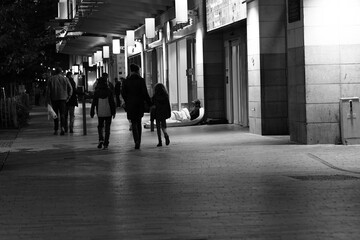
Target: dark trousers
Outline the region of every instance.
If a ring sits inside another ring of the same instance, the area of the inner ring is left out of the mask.
[[[64,131],[65,129],[65,117],[66,105],[66,101],[64,100],[53,100],[52,103],[52,107],[56,114],[57,114],[58,118],[54,119],[54,129],[56,132],[59,128],[59,120],[60,118],[60,123],[61,131]]]
[[[116,95],[116,106],[118,107],[122,106],[121,105],[120,95]]]
[[[98,128],[99,142],[102,141],[104,142],[104,146],[108,146],[109,142],[110,132],[110,128],[112,120],[112,119],[111,115],[110,117],[98,117]],[[104,130],[105,128],[105,139],[103,134]]]
[[[36,106],[40,106],[40,94],[35,94],[35,104]]]
[[[152,107],[150,110],[150,127],[151,131],[154,131],[154,127],[155,115],[155,111]]]
[[[131,119],[132,129],[133,137],[135,144],[140,144],[141,142],[142,128],[141,124],[142,122],[142,118],[137,118],[135,119]]]
[[[66,133],[68,131],[68,127],[72,132],[73,129],[75,117],[75,106],[66,106],[65,117],[65,131]]]
[[[156,126],[158,138],[158,141],[161,142],[161,129],[166,129],[167,125],[166,124],[166,119],[159,119],[161,120],[156,119]],[[164,136],[166,136],[165,134],[164,132]]]

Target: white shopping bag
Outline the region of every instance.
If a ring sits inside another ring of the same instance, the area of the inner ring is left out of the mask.
[[[51,117],[51,119],[56,119],[57,117],[57,115],[50,104],[47,105],[48,113],[48,119],[49,121]]]

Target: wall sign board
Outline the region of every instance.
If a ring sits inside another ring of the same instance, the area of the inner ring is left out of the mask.
[[[247,18],[246,1],[238,0],[206,0],[206,23],[208,32],[222,27],[239,21]]]

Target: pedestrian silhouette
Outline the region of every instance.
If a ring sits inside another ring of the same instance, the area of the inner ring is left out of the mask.
[[[124,80],[122,88],[122,94],[125,104],[125,109],[127,113],[127,118],[131,121],[133,138],[135,143],[135,149],[139,149],[141,144],[141,139],[142,129],[141,122],[144,115],[144,111],[145,107],[144,108],[145,101],[150,107],[151,103],[151,100],[148,93],[146,86],[145,79],[140,76],[139,67],[135,64],[131,64],[130,67],[131,74]]]
[[[167,91],[165,87],[162,83],[157,83],[154,88],[154,94],[152,98],[153,104],[153,108],[151,112],[152,112],[156,122],[156,126],[158,139],[158,147],[162,146],[162,135],[161,130],[163,133],[165,138],[165,142],[168,146],[170,142],[169,136],[167,132],[166,119],[171,117],[171,110],[168,92]]]
[[[54,135],[58,135],[59,123],[59,119],[60,117],[60,128],[61,130],[60,135],[64,135],[65,131],[65,118],[66,104],[69,100],[72,95],[73,90],[71,85],[68,79],[64,76],[61,68],[57,67],[55,70],[55,74],[49,78],[47,85],[47,103],[51,104],[52,108],[59,117],[57,118],[54,119]]]
[[[93,118],[95,114],[95,110],[98,117],[98,137],[99,141],[97,146],[99,149],[103,148],[104,150],[108,149],[110,133],[110,129],[112,120],[112,118],[115,118],[116,112],[116,108],[114,99],[113,94],[106,81],[106,78],[99,78],[95,92],[93,98],[91,106],[90,113],[91,118]],[[105,130],[105,138],[104,135],[104,128]]]

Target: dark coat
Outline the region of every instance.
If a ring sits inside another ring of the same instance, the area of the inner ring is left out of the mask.
[[[169,97],[166,95],[154,95],[152,98],[153,103],[155,107],[154,112],[154,118],[158,120],[163,120],[171,117],[171,108],[169,100]]]
[[[195,107],[190,113],[190,119],[193,120],[197,118],[198,116],[199,118],[200,112],[200,107]]]
[[[118,80],[115,84],[115,95],[119,96],[121,92],[121,82],[119,81]]]
[[[95,114],[95,107],[96,109],[96,113],[98,110],[98,102],[99,98],[105,99],[104,98],[108,97],[111,113],[112,116],[115,116],[116,112],[116,108],[114,99],[113,94],[110,88],[106,86],[100,86],[95,90],[91,106],[90,112],[90,116],[93,117]]]
[[[69,100],[66,104],[68,106],[78,106],[78,100],[77,95],[76,84],[73,78],[69,77],[71,78],[68,78],[73,90],[72,94]]]
[[[109,81],[108,82],[107,78],[102,77],[98,78],[95,82],[93,86],[95,91],[98,87],[98,83],[101,81],[105,81],[107,85],[113,93],[114,95],[114,88],[115,88],[113,84]]]
[[[125,109],[127,113],[127,117],[129,120],[142,118],[144,115],[144,105],[146,101],[149,105],[152,105],[146,86],[145,79],[134,73],[124,80],[122,87],[122,96],[125,102]]]
[[[61,74],[57,74],[50,77],[47,83],[47,101],[68,100],[72,94],[73,90],[69,81],[67,77],[62,76]]]

